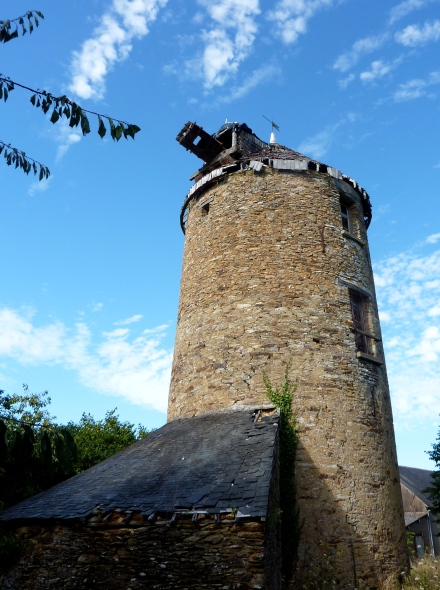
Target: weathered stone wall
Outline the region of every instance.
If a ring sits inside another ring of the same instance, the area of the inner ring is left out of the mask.
[[[187,227],[169,407],[169,419],[239,404],[254,405],[266,402],[262,373],[263,368],[274,382],[281,382],[287,361],[292,361],[291,377],[297,381],[296,402],[301,438],[297,461],[298,500],[303,527],[298,573],[315,572],[325,566],[343,587],[377,586],[383,577],[402,568],[406,564],[403,518],[391,410],[385,365],[357,356],[348,284],[356,285],[371,295],[371,329],[379,339],[380,333],[366,233],[359,194],[346,183],[316,172],[275,171],[267,167],[259,174],[249,171],[232,173],[191,203]],[[352,236],[342,229],[340,213],[340,191],[351,202]],[[382,343],[376,342],[376,361],[383,357]],[[209,210],[202,205],[210,199]],[[324,565],[329,554],[331,563]]]
[[[169,526],[165,521],[146,526],[93,528],[89,526],[24,526],[16,530],[18,536],[29,544],[22,554],[20,562],[0,578],[0,589],[5,590],[81,589],[124,590],[153,589],[168,590],[198,588],[231,590],[264,588],[276,590],[271,580],[264,581],[264,524],[260,522],[237,522],[230,516],[217,523],[208,517],[200,517],[196,524],[191,521],[191,517],[179,518],[175,526]]]

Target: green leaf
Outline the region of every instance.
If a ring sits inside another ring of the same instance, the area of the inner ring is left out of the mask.
[[[60,116],[56,109],[54,107],[54,109],[51,116],[50,121],[54,124],[59,120]]]
[[[119,124],[115,129],[114,138],[116,141],[120,141],[119,140],[122,136],[124,128],[122,124]]]
[[[129,125],[133,133],[133,136],[140,131],[141,131],[141,128],[134,124]]]
[[[124,132],[124,136],[127,138],[128,135],[134,139],[135,138],[135,134],[140,131],[140,128],[136,125],[128,124]]]
[[[109,123],[110,127],[110,134],[113,140],[115,140],[115,126],[113,120],[110,118],[108,118]]]
[[[84,136],[90,133],[90,126],[89,121],[85,113],[81,109],[80,113],[81,127],[82,132]]]
[[[99,136],[102,138],[105,136],[107,131],[102,119],[101,116],[98,115],[99,126],[98,131]]]

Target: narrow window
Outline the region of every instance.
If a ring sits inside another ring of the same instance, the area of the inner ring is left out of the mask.
[[[354,290],[350,290],[350,299],[354,331],[357,351],[374,356],[376,352],[375,347],[376,338],[372,335],[370,309],[370,303],[369,298]]]
[[[201,212],[202,216],[207,216],[209,214],[210,204],[209,202],[205,204],[201,207]]]
[[[342,226],[346,231],[351,232],[350,214],[349,207],[345,204],[342,202],[340,202],[340,210],[341,216]]]

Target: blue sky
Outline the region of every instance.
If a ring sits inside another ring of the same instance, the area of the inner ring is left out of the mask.
[[[26,382],[32,391],[50,390],[53,412],[61,422],[79,419],[84,410],[99,418],[116,406],[122,419],[156,428],[164,422],[177,308],[183,239],[179,224],[179,211],[199,161],[178,145],[174,138],[185,122],[194,120],[213,133],[227,120],[246,122],[261,139],[269,140],[270,126],[262,115],[273,118],[280,127],[277,141],[336,168],[356,179],[371,195],[374,216],[369,233],[393,405],[400,464],[429,468],[433,466],[425,453],[437,437],[440,418],[440,198],[440,2],[436,0],[158,0],[70,0],[69,5],[42,0],[35,5],[9,0],[2,3],[2,19],[15,17],[34,7],[46,16],[35,32],[1,46],[1,73],[30,87],[68,95],[85,107],[141,126],[135,141],[100,140],[95,131],[86,138],[63,124],[54,125],[29,102],[30,95],[17,88],[1,106],[1,138],[51,168],[50,180],[40,183],[0,162],[2,245],[0,252],[0,388],[17,393]]]

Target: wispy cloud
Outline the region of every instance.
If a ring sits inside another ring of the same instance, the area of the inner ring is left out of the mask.
[[[425,44],[429,42],[440,40],[440,20],[436,20],[431,22],[425,22],[424,26],[414,25],[410,25],[395,34],[395,41],[407,47],[414,47]]]
[[[229,103],[235,100],[241,99],[258,86],[269,81],[277,76],[281,76],[281,70],[279,66],[271,64],[267,64],[256,70],[254,70],[248,78],[241,79],[240,84],[234,85],[229,93],[219,98],[219,103]]]
[[[136,314],[126,319],[115,322],[114,321],[114,325],[127,325],[138,322],[142,319],[143,316],[140,314]]]
[[[388,33],[367,37],[357,40],[352,46],[350,50],[340,55],[333,64],[333,69],[340,71],[342,74],[353,68],[362,56],[366,54],[371,53],[382,47],[389,37]]]
[[[440,411],[440,374],[438,370],[440,355],[440,316],[437,312],[440,302],[440,250],[425,254],[421,245],[411,250],[381,261],[375,267],[375,274],[379,308],[385,321],[383,326],[387,363],[396,421],[411,426],[417,421],[421,421]]]
[[[318,159],[322,158],[329,150],[334,140],[334,135],[341,123],[335,123],[335,124],[326,126],[324,129],[315,135],[304,140],[297,148],[299,152],[311,157]]]
[[[66,120],[61,120],[56,130],[56,139],[58,146],[56,156],[56,160],[57,162],[64,156],[71,146],[81,141],[82,136],[80,131],[78,129],[69,127],[69,126]]]
[[[33,196],[38,193],[44,192],[49,188],[50,184],[53,180],[54,176],[52,175],[48,178],[46,178],[40,181],[36,180],[37,181],[32,182],[28,190],[28,195],[32,197]]]
[[[84,99],[101,98],[105,93],[105,77],[116,63],[127,59],[131,51],[133,39],[144,37],[149,31],[148,27],[157,17],[159,10],[165,6],[168,0],[113,0],[110,7],[101,18],[99,24],[95,29],[91,38],[86,40],[79,51],[74,51],[70,68],[71,78],[69,91]]]
[[[361,81],[365,83],[371,83],[385,76],[397,66],[398,61],[387,63],[381,60],[375,60],[370,64],[370,69],[363,72],[359,76]]]
[[[161,343],[165,334],[166,326],[151,330],[145,330],[133,335],[129,328],[119,328],[100,334],[97,342],[89,327],[83,322],[77,322],[73,331],[61,322],[53,322],[43,326],[38,326],[33,314],[25,310],[19,310],[3,307],[0,311],[0,359],[11,358],[22,364],[59,365],[76,372],[81,383],[102,393],[120,396],[134,403],[152,407],[160,411],[165,411],[166,407],[172,356],[171,351],[164,349]]]
[[[416,10],[420,9],[433,2],[439,0],[404,0],[404,1],[393,7],[390,12],[390,18],[389,23],[393,24],[407,15]]]
[[[308,21],[313,17],[315,13],[324,8],[337,4],[336,0],[280,0],[275,6],[273,10],[268,13],[268,18],[276,24],[278,34],[280,35],[284,43],[289,44],[296,42],[299,36],[307,32]]]
[[[436,233],[431,235],[426,238],[426,242],[430,244],[436,244],[439,240],[440,242],[440,233]]]
[[[440,83],[440,71],[430,73],[427,79],[412,79],[400,85],[393,96],[395,102],[402,102],[419,98],[430,95],[429,88]]]
[[[348,123],[353,123],[358,118],[356,113],[348,113],[347,115],[334,123],[328,125],[322,130],[316,134],[304,140],[297,148],[298,151],[306,155],[320,160],[326,154],[337,137],[337,130]]]
[[[198,0],[199,4],[203,7],[214,25],[202,31],[202,40],[204,44],[203,54],[197,58],[187,63],[187,69],[197,72],[197,62],[201,70],[205,87],[209,89],[216,86],[221,86],[233,75],[237,72],[240,65],[248,56],[251,52],[257,31],[256,17],[260,13],[259,0]]]

